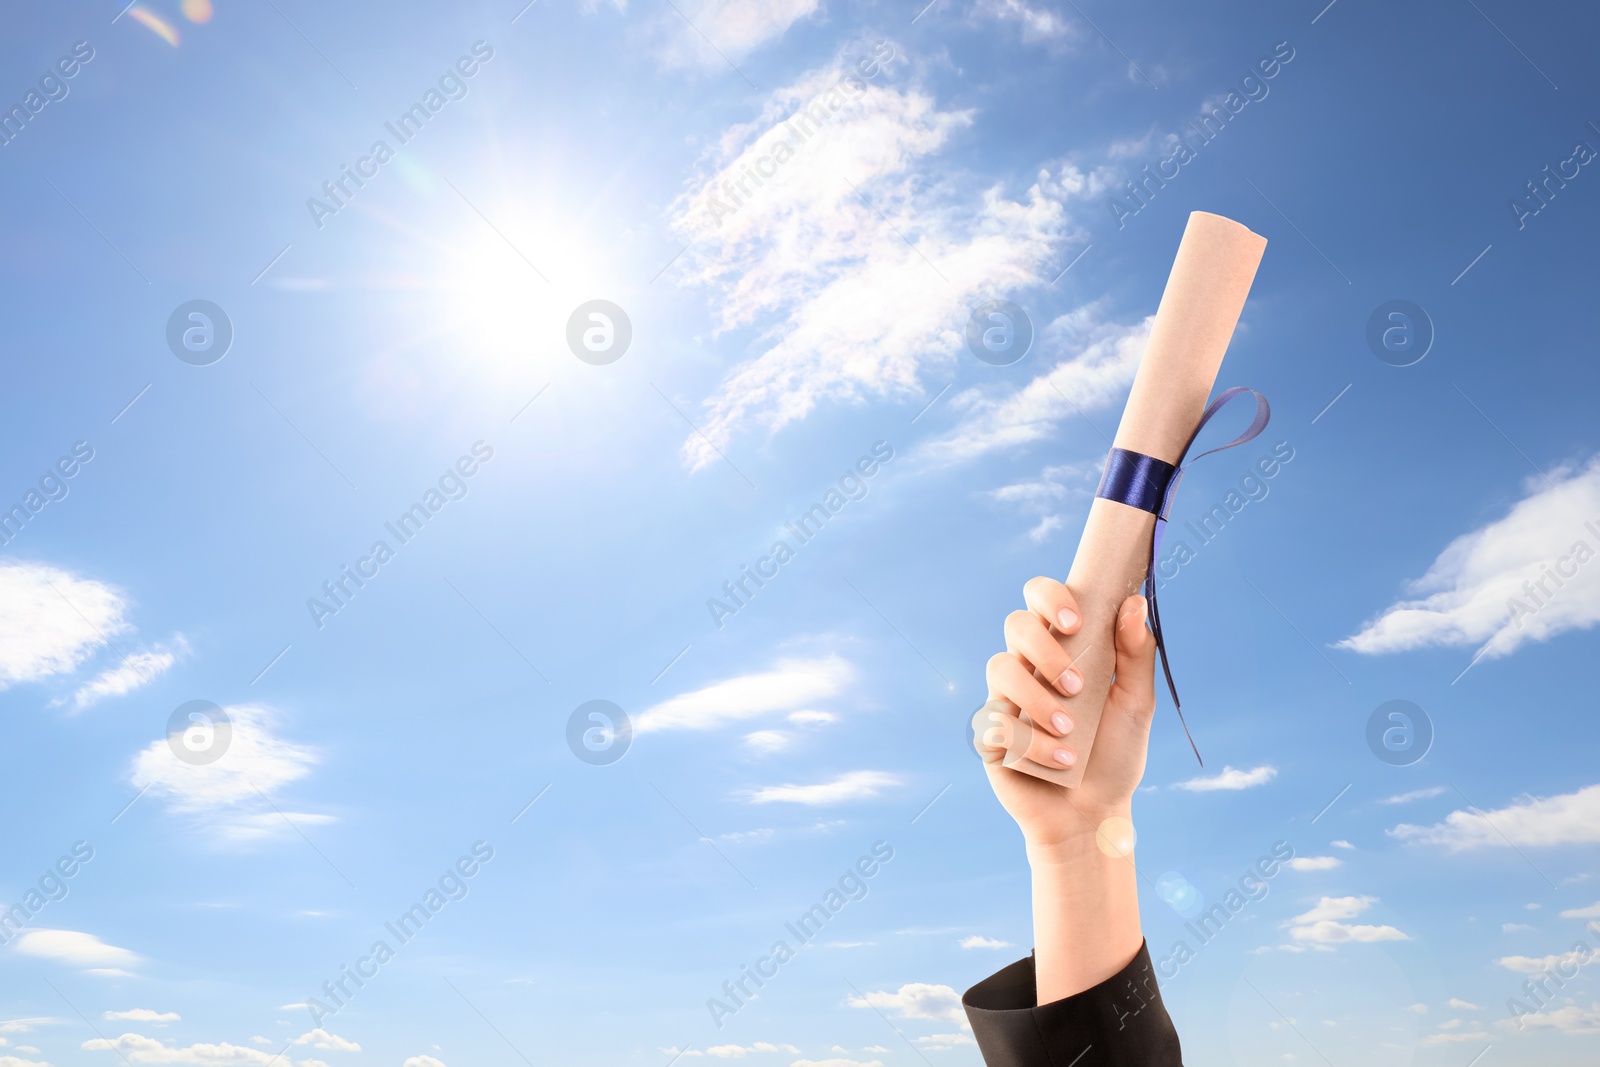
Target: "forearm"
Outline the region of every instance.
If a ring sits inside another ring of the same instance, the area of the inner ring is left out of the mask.
[[[1027,847],[1032,874],[1035,967],[1038,1003],[1042,1005],[1079,993],[1117,974],[1137,955],[1143,939],[1138,909],[1137,879],[1131,847],[1121,856],[1115,843],[1089,830],[1066,841]]]

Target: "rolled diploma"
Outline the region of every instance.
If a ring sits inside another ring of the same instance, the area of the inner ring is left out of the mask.
[[[1199,423],[1267,242],[1265,238],[1223,216],[1197,211],[1190,215],[1115,437],[1114,446],[1175,463]],[[1056,636],[1083,676],[1084,688],[1065,705],[1074,726],[1066,741],[1078,758],[1070,769],[1046,767],[1024,756],[1030,729],[1016,729],[1004,765],[1070,788],[1080,785],[1115,669],[1114,623],[1120,603],[1139,590],[1146,576],[1156,516],[1125,504],[1095,497],[1066,582],[1079,604],[1083,625],[1072,637]]]

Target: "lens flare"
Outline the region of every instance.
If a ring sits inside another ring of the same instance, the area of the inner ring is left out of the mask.
[[[174,47],[179,46],[180,38],[176,29],[158,16],[141,7],[137,6],[128,11],[128,15],[147,27]]]

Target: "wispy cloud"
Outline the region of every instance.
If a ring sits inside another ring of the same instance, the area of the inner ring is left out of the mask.
[[[129,974],[128,968],[136,966],[141,962],[141,957],[129,950],[104,942],[94,935],[80,931],[41,928],[24,930],[13,942],[14,950],[23,955],[52,961],[99,975],[124,976]]]
[[[63,698],[62,703],[71,702],[74,711],[80,711],[108,697],[120,696],[150,683],[174,665],[180,656],[188,651],[187,641],[180,634],[175,637],[171,649],[157,644],[151,649],[128,654],[77,689],[69,698]]]
[[[663,41],[658,50],[659,57],[667,68],[701,68],[724,72],[729,62],[738,63],[759,48],[781,37],[796,22],[817,12],[821,5],[820,0],[675,0],[676,11],[668,9],[659,13],[658,20]]]
[[[636,734],[673,729],[707,730],[772,713],[792,710],[806,722],[820,722],[807,706],[838,694],[855,678],[855,668],[840,656],[832,655],[817,658],[780,660],[768,670],[737,676],[671,698],[642,711],[634,722]]]
[[[276,712],[263,705],[234,705],[223,709],[231,721],[231,740],[223,757],[201,767],[179,760],[164,737],[151,743],[135,757],[131,774],[132,785],[166,801],[172,812],[200,819],[226,840],[240,842],[296,832],[292,824],[302,827],[334,821],[330,815],[276,810],[272,799],[280,788],[306,777],[319,758],[315,750],[283,739],[277,733]]]
[[[973,9],[974,15],[1017,25],[1025,42],[1046,42],[1059,44],[1075,42],[1081,37],[1081,31],[1060,14],[1046,7],[1033,5],[1024,0],[978,0]]]
[[[753,803],[761,804],[779,802],[815,806],[838,804],[876,797],[885,789],[900,785],[902,780],[898,776],[882,771],[861,770],[844,773],[829,781],[806,785],[789,784],[768,786],[749,791],[744,795]]]
[[[1600,785],[1593,785],[1570,793],[1547,798],[1526,797],[1503,808],[1485,812],[1462,810],[1453,811],[1442,822],[1427,826],[1402,824],[1387,832],[1398,838],[1423,844],[1440,845],[1453,851],[1510,847],[1550,847],[1563,845],[1600,843]]]
[[[1243,790],[1264,784],[1276,777],[1278,771],[1273,766],[1265,765],[1246,771],[1226,766],[1216,775],[1198,777],[1174,784],[1173,788],[1194,792],[1227,791]]]
[[[1130,324],[1109,319],[1104,298],[1056,318],[1041,333],[1041,357],[1054,364],[1018,390],[1000,386],[972,388],[954,396],[949,403],[961,415],[954,428],[918,447],[912,456],[937,465],[957,464],[997,451],[1011,452],[1053,436],[1059,423],[1109,405],[1120,397],[1131,383],[1144,349],[1153,316]]]
[[[1387,805],[1399,805],[1422,799],[1426,799],[1442,795],[1448,791],[1448,786],[1437,786],[1407,792],[1385,798],[1381,802]]]
[[[1041,167],[1029,188],[1014,197],[998,186],[972,196],[969,182],[931,179],[939,170],[929,165],[974,120],[971,110],[943,109],[923,88],[892,85],[900,65],[851,85],[842,58],[773,92],[756,121],[728,129],[672,211],[672,226],[691,246],[683,276],[713,292],[720,331],[756,326],[755,352],[728,371],[705,405],[704,431],[685,440],[684,458],[692,469],[710,465],[735,436],[754,429],[773,434],[819,406],[882,398],[912,400],[924,396],[927,371],[949,369],[964,348],[963,329],[973,307],[997,292],[1017,292],[1053,277],[1062,243],[1079,232],[1066,212],[1069,200],[1087,194],[1093,180],[1069,164]],[[803,110],[823,117],[823,124],[802,139],[787,122]],[[748,173],[768,175],[755,186]],[[742,181],[745,195],[729,197]]]
[[[1593,523],[1600,514],[1600,456],[1581,467],[1564,467],[1527,481],[1524,497],[1504,516],[1450,542],[1424,575],[1407,585],[1408,598],[1397,601],[1339,646],[1365,653],[1386,653],[1426,646],[1480,645],[1477,654],[1490,659],[1508,655],[1526,642],[1548,640],[1566,631],[1590,628],[1600,621],[1600,527]]]
[[[179,1021],[181,1017],[178,1013],[170,1012],[157,1012],[151,1009],[137,1008],[119,1011],[108,1010],[103,1013],[102,1018],[108,1021],[128,1021],[137,1022],[160,1023]]]
[[[1290,859],[1286,864],[1290,869],[1301,872],[1331,870],[1341,866],[1342,862],[1339,858],[1330,856],[1302,857],[1298,856]]]
[[[70,673],[111,639],[130,628],[125,618],[127,604],[123,594],[107,584],[52,567],[30,562],[0,563],[0,691],[20,682],[37,681],[53,675]]]

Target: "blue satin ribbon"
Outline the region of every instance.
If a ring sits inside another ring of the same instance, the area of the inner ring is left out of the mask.
[[[1113,447],[1108,455],[1102,480],[1095,496],[1125,504],[1156,515],[1145,583],[1145,593],[1149,606],[1149,617],[1170,694],[1188,740],[1202,766],[1203,761],[1184,718],[1170,667],[1158,608],[1156,570],[1163,535],[1177,489],[1188,466],[1201,458],[1248,442],[1260,434],[1270,420],[1270,405],[1262,394],[1244,387],[1233,387],[1219,394],[1205,409],[1195,430],[1174,464],[1128,450]],[[1229,402],[1247,392],[1255,397],[1256,409],[1253,420],[1242,434],[1228,443],[1204,452],[1185,463],[1185,458],[1201,430]]]

